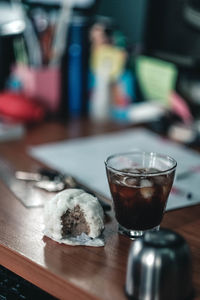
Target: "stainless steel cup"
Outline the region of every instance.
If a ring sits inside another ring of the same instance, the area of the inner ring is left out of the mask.
[[[160,231],[146,232],[143,237],[138,239],[133,242],[129,252],[125,288],[126,295],[131,299],[138,300],[181,300],[192,299],[193,295],[192,280],[191,255],[188,245],[182,236],[168,229],[160,229]]]

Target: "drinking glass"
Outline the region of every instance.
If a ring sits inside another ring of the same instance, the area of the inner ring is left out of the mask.
[[[113,201],[115,216],[118,223],[119,232],[126,235],[131,238],[142,236],[147,230],[158,230],[164,214],[169,194],[171,190],[174,179],[177,162],[170,156],[152,152],[146,152],[138,151],[136,152],[132,152],[115,154],[108,157],[105,162],[107,177]]]

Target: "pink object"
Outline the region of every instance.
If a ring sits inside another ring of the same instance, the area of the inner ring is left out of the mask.
[[[184,122],[186,123],[190,123],[193,119],[193,117],[191,113],[188,105],[184,99],[178,94],[176,92],[172,92],[170,99],[171,101],[171,107],[174,112],[181,117]]]
[[[46,67],[42,68],[33,68],[26,66],[22,65],[18,65],[14,67],[13,73],[21,80],[23,87],[23,93],[27,96],[31,98],[35,98],[39,101],[52,113],[57,113],[60,103],[60,71],[57,67],[51,68]]]

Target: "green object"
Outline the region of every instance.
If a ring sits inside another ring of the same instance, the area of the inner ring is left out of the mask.
[[[138,82],[141,90],[145,99],[145,100],[149,100],[158,101],[165,105],[169,105],[169,97],[171,93],[175,88],[177,77],[178,70],[174,64],[158,59],[150,57],[144,56],[140,56],[135,59],[135,69]]]

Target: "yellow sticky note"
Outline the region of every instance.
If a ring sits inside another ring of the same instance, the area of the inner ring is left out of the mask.
[[[125,60],[126,56],[124,51],[112,45],[103,45],[94,50],[92,57],[91,65],[94,72],[94,73],[99,72],[105,73],[109,76],[110,80],[113,80],[120,76],[124,68]]]

